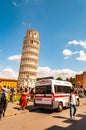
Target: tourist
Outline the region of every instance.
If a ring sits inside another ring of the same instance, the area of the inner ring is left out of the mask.
[[[76,109],[76,98],[75,91],[76,90],[72,89],[69,97],[70,107],[70,120],[75,119]]]
[[[27,103],[29,103],[30,97],[30,93],[29,88],[25,88],[25,92],[28,93],[26,95]]]
[[[27,92],[24,90],[21,95],[19,104],[22,110],[24,110],[27,105],[27,100],[26,95],[27,97]]]
[[[13,103],[15,100],[15,90],[12,86],[10,89],[10,101]]]
[[[8,99],[8,95],[9,89],[5,86],[4,85],[3,90],[4,91],[7,101]]]
[[[3,114],[3,118],[5,115],[5,113],[7,105],[6,96],[4,92],[3,91],[2,87],[0,85],[0,121]]]

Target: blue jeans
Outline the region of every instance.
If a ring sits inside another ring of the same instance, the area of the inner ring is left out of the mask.
[[[74,117],[76,113],[76,105],[72,104],[70,104],[70,115],[71,119],[73,115]],[[72,111],[72,109],[73,109],[73,110]]]

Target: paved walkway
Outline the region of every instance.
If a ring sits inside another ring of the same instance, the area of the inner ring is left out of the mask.
[[[30,111],[35,110],[33,109],[37,109],[38,108],[34,106],[33,103],[34,102],[29,102],[27,107],[28,108],[24,110],[20,110],[20,107],[18,102],[13,102],[15,103],[8,102],[8,104],[5,116],[6,116],[6,117],[15,115],[24,113]]]
[[[15,115],[24,113],[29,111],[33,111],[33,110],[38,108],[33,105],[33,102],[29,102],[27,107],[28,108],[24,110],[20,110],[20,107],[18,102],[14,102],[14,103],[9,102],[7,108],[6,113],[5,117],[6,115],[6,117]],[[86,105],[86,98],[80,98],[80,105]]]

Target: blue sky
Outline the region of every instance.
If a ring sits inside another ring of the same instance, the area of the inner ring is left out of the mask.
[[[17,78],[19,69],[20,57],[22,50],[23,41],[24,37],[26,34],[26,30],[30,28],[31,26],[31,29],[35,29],[39,31],[40,39],[40,53],[39,60],[38,77],[48,76],[52,76],[56,77],[60,76],[64,78],[66,77],[73,76],[78,73],[83,73],[81,72],[86,71],[86,1],[84,0],[4,0],[0,2],[0,77]]]

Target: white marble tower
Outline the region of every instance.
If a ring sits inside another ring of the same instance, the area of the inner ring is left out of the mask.
[[[37,72],[39,57],[40,43],[39,36],[39,32],[36,30],[27,30],[26,35],[24,38],[22,52],[20,64],[20,66],[18,80],[18,87],[25,86],[33,88],[35,86],[35,82],[37,77]]]

